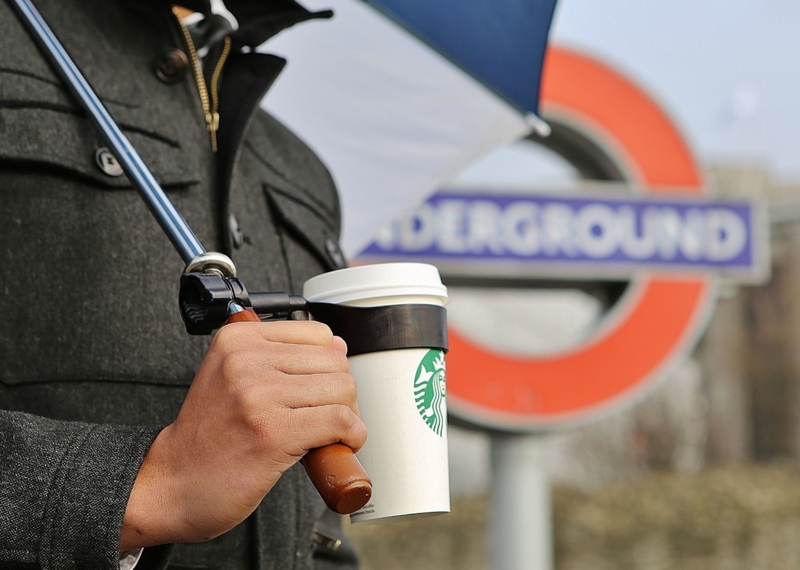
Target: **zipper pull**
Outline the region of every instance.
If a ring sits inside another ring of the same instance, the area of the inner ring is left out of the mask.
[[[219,113],[214,112],[212,113],[206,113],[205,118],[207,125],[207,129],[209,133],[211,140],[212,153],[217,153],[217,132],[219,128]]]

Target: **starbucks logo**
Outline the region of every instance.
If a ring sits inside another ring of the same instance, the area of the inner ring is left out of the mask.
[[[442,437],[445,423],[445,412],[444,408],[446,379],[444,353],[439,350],[429,350],[417,368],[414,386],[414,395],[417,409],[420,415],[427,425],[438,435]]]

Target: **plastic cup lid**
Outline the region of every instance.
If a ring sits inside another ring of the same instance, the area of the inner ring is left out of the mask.
[[[315,302],[340,303],[365,299],[396,296],[426,296],[439,298],[444,304],[447,300],[447,289],[442,283],[438,270],[435,266],[421,263],[386,263],[360,266],[338,270],[316,276],[305,282],[303,295],[308,301]]]

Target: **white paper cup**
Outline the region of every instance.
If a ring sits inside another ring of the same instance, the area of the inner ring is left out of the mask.
[[[366,425],[368,433],[367,444],[356,454],[373,481],[373,494],[369,504],[350,516],[353,523],[389,518],[402,519],[446,513],[450,511],[445,384],[444,352],[438,349],[406,348],[349,356],[350,372],[357,381],[360,416]],[[303,295],[308,301],[366,307],[410,304],[445,305],[448,293],[435,266],[417,263],[390,263],[355,267],[323,274],[306,281]]]

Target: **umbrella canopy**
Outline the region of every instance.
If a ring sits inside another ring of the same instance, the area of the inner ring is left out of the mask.
[[[329,167],[339,187],[343,205],[343,244],[346,254],[354,257],[384,223],[414,206],[477,159],[497,147],[524,136],[541,123],[535,116],[543,53],[555,0],[483,0],[438,2],[435,11],[422,0],[368,4],[359,0],[337,0],[333,6],[337,12],[331,21],[310,22],[275,37],[258,49],[286,57],[290,62],[262,104],[315,149]],[[330,0],[305,0],[303,5],[312,10],[330,8]]]
[[[537,113],[542,65],[556,0],[367,0],[373,5],[492,89],[500,96],[525,112]]]

